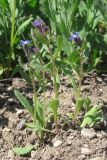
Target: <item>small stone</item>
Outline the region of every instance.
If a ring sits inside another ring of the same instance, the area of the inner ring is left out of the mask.
[[[97,136],[98,138],[102,139],[104,136],[100,133],[98,133]]]
[[[8,158],[14,158],[14,154],[12,150],[8,150]]]
[[[36,152],[35,151],[31,151],[31,157],[34,158],[35,158]]]
[[[62,142],[61,140],[56,140],[53,144],[54,147],[56,148],[60,146],[61,146]]]
[[[98,157],[90,159],[91,160],[104,160],[104,158],[102,157]]]
[[[103,91],[102,87],[101,89],[98,90],[102,93]]]
[[[97,81],[101,83],[102,83],[102,79],[99,77],[97,77]]]
[[[93,153],[92,150],[91,150],[88,148],[82,148],[81,151],[82,155],[91,155]]]
[[[9,98],[8,101],[10,102],[14,102],[14,99],[13,98]]]
[[[12,91],[13,90],[13,86],[11,86],[7,88],[7,91]]]
[[[91,129],[83,128],[81,131],[81,135],[90,139],[92,139],[96,137],[96,135],[95,131]]]
[[[18,131],[19,130],[22,130],[24,128],[26,120],[25,119],[21,119],[19,123],[18,123],[16,127]]]
[[[88,85],[83,85],[81,88],[81,92],[87,91],[88,92],[90,88],[90,86]]]
[[[10,132],[12,130],[6,127],[3,129],[3,133],[6,132]]]
[[[22,115],[24,112],[23,110],[17,110],[16,114],[18,117]]]
[[[85,159],[85,155],[79,155],[78,158],[78,160],[84,160]]]
[[[101,133],[103,137],[103,138],[107,138],[107,133],[103,131],[101,131]]]
[[[75,135],[70,135],[67,140],[68,145],[71,145],[72,143],[72,139],[74,139]]]
[[[37,139],[35,133],[32,133],[29,137],[29,141],[31,144],[35,144],[35,140]]]

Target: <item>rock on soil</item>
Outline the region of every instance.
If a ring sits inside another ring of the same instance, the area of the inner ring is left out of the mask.
[[[92,129],[83,128],[81,131],[81,135],[90,139],[92,139],[96,137],[96,132]]]

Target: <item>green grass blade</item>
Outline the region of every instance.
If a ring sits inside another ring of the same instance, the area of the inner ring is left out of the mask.
[[[32,151],[35,147],[35,145],[28,145],[30,146],[22,147],[14,147],[12,150],[15,154],[20,155],[25,155],[29,153],[30,151],[31,153],[31,149]]]
[[[20,92],[15,90],[14,93],[15,91],[15,95],[19,101],[20,101],[24,108],[28,110],[28,111],[31,115],[33,118],[33,110],[32,106],[31,106],[26,98],[26,97],[23,96]]]

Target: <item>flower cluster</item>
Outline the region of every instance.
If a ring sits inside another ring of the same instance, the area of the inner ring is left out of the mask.
[[[77,32],[75,33],[70,35],[69,40],[72,41],[74,41],[78,46],[80,44],[81,40],[79,36],[79,33]]]
[[[41,19],[37,19],[39,20],[34,20],[36,21],[32,22],[32,25],[38,29],[38,31],[40,31],[43,35],[49,30],[48,25],[47,27]]]

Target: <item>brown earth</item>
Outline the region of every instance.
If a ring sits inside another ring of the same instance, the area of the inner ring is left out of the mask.
[[[59,97],[60,105],[59,110],[60,118],[59,123],[65,119],[66,127],[61,128],[59,135],[46,134],[41,142],[38,142],[35,134],[29,129],[25,128],[23,124],[27,121],[31,120],[31,118],[25,109],[22,108],[20,104],[16,99],[14,95],[14,89],[18,89],[22,93],[24,93],[31,101],[32,95],[32,90],[23,79],[15,78],[10,81],[6,80],[0,81],[0,160],[107,160],[107,127],[106,123],[107,117],[107,74],[101,74],[100,76],[86,75],[83,82],[81,93],[84,97],[87,96],[92,100],[92,104],[100,103],[103,107],[104,116],[105,118],[104,125],[100,126],[96,129],[88,129],[88,132],[92,131],[96,135],[91,138],[87,136],[82,135],[82,133],[79,127],[74,130],[72,127],[72,120],[67,120],[66,122],[68,112],[72,112],[74,108],[74,97],[72,89],[68,81],[63,77],[61,81],[61,84],[59,92]],[[12,149],[13,146],[25,146],[29,144],[39,144],[38,148],[31,151],[31,153],[25,156],[20,157],[13,154]],[[50,99],[52,95],[52,88],[48,87],[46,94],[47,98]],[[38,95],[42,101],[43,95],[39,93]],[[20,124],[22,125],[20,129]]]

